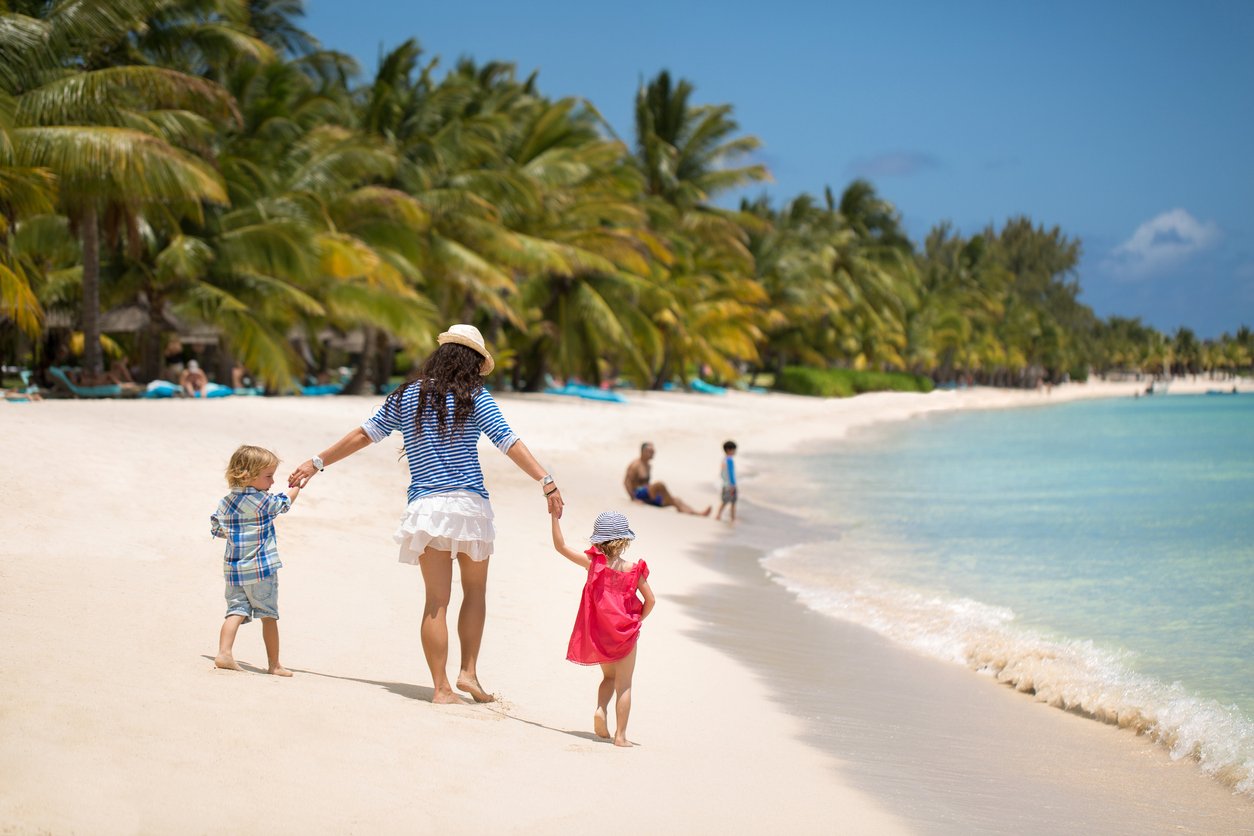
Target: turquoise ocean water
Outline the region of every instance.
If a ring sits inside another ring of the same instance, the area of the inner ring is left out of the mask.
[[[1145,733],[1243,794],[1254,794],[1254,396],[1159,397],[1079,402],[1038,408],[943,414],[856,434],[836,448],[788,458],[782,466],[807,478],[794,499],[825,534],[773,552],[763,562],[772,575],[817,611],[865,625],[915,650],[992,674],[1041,700]]]

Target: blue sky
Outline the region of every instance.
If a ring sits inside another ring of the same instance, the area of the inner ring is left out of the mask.
[[[1021,213],[1082,240],[1085,254],[1078,273],[1084,300],[1100,315],[1138,316],[1166,332],[1184,324],[1207,338],[1254,320],[1254,1],[1013,3],[1001,2],[696,2],[640,0],[630,4],[537,0],[527,3],[467,0],[436,4],[390,1],[306,0],[306,26],[325,46],[350,53],[371,73],[381,52],[412,36],[447,66],[460,57],[514,62],[522,76],[538,70],[540,90],[551,97],[580,96],[591,100],[623,138],[631,138],[632,103],[638,84],[664,69],[695,84],[697,103],[731,103],[743,131],[764,140],[760,158],[774,174],[764,189],[778,205],[803,192],[841,191],[855,176],[865,176],[898,208],[913,239],[920,242],[932,226],[946,220],[967,234]]]

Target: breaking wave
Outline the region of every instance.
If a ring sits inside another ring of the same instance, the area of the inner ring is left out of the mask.
[[[1166,746],[1173,759],[1192,759],[1207,773],[1241,793],[1254,798],[1254,725],[1235,707],[1191,694],[1178,683],[1165,683],[1134,671],[1129,654],[1102,648],[1089,641],[1051,637],[1016,625],[1014,611],[968,599],[927,593],[857,572],[817,568],[801,556],[815,550],[815,544],[801,544],[775,550],[761,560],[771,577],[814,611],[870,628],[893,641],[935,658],[965,665],[1052,706],[1133,731]]]

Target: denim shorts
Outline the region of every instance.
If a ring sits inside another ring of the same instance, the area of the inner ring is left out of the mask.
[[[226,616],[239,615],[244,616],[246,624],[255,617],[279,619],[277,607],[278,588],[277,573],[259,581],[241,586],[227,583],[225,589],[225,596],[228,606]]]

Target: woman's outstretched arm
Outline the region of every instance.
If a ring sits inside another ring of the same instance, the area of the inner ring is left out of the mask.
[[[342,460],[371,445],[372,441],[368,434],[360,426],[355,428],[320,454],[323,465],[325,467]],[[304,487],[319,471],[311,458],[297,467],[289,477],[289,487]]]
[[[508,448],[507,455],[522,471],[536,480],[542,480],[548,473],[521,440],[517,440]],[[560,519],[564,505],[564,502],[555,482],[541,486],[546,498],[549,513]]]

